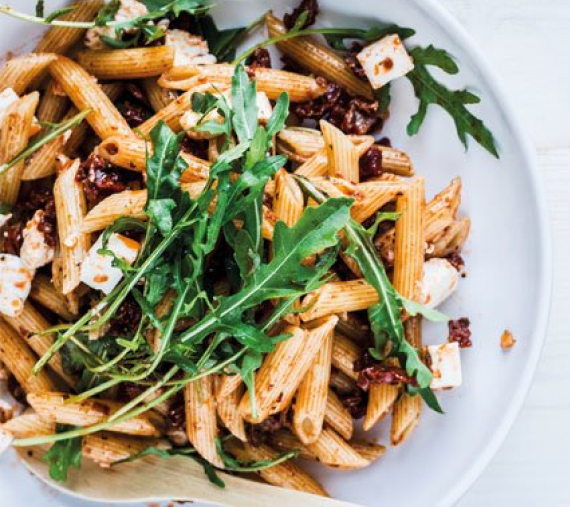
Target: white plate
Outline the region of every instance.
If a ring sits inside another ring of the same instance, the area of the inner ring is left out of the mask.
[[[425,409],[420,425],[410,442],[399,448],[390,450],[380,462],[365,470],[351,473],[325,472],[319,474],[333,496],[370,506],[411,507],[444,507],[452,505],[475,480],[501,444],[520,409],[530,384],[546,331],[551,285],[551,253],[544,198],[530,143],[522,132],[506,97],[477,48],[456,21],[433,0],[351,0],[344,2],[321,0],[323,10],[322,23],[340,26],[364,26],[372,24],[374,17],[415,28],[418,34],[412,42],[431,43],[450,50],[460,63],[461,73],[445,80],[455,87],[470,86],[482,96],[482,105],[472,108],[492,129],[500,143],[501,161],[496,161],[475,143],[466,154],[456,137],[452,121],[437,108],[431,108],[421,134],[411,139],[405,135],[405,126],[416,105],[410,86],[403,80],[396,86],[391,118],[385,130],[395,145],[411,154],[419,173],[426,174],[429,194],[443,187],[456,174],[464,180],[464,200],[461,211],[472,219],[473,229],[466,256],[468,275],[444,310],[455,317],[470,316],[472,323],[474,348],[463,352],[464,386],[440,397],[447,415],[441,416]],[[10,455],[0,458],[0,507],[16,505],[41,506],[80,506],[85,504],[50,490],[36,481]],[[278,13],[296,1],[222,2],[229,5],[220,17],[224,24],[233,26],[251,21],[272,5]],[[18,50],[39,33],[35,27],[2,17],[0,37],[0,51]],[[518,341],[514,349],[504,353],[499,346],[499,337],[505,328],[511,329]],[[443,342],[447,331],[440,327],[428,329],[427,342]],[[383,426],[376,435],[385,441],[388,431]],[[12,6],[24,8],[20,2],[12,0]]]

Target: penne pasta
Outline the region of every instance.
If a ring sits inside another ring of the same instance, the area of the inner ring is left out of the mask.
[[[327,493],[317,481],[300,468],[290,461],[266,468],[264,468],[256,472],[263,480],[273,485],[289,489],[301,491],[317,495],[328,496]],[[277,458],[277,453],[267,445],[255,446],[248,444],[242,444],[235,441],[231,441],[226,444],[228,451],[241,461],[248,462],[252,462],[266,460],[273,460]]]
[[[215,441],[218,433],[216,414],[216,403],[214,397],[214,380],[211,375],[187,384],[184,390],[185,411],[186,417],[186,430],[189,441],[201,456],[214,465],[220,468],[224,468],[224,463],[218,454]]]
[[[146,78],[141,81],[142,86],[151,106],[155,113],[157,113],[168,106],[170,104],[176,99],[175,93],[160,86],[156,78]]]
[[[35,49],[36,53],[48,52],[64,54],[78,42],[84,34],[86,30],[81,28],[55,27],[51,27],[45,34]],[[59,20],[70,21],[93,21],[105,4],[104,0],[81,0],[72,4],[74,8],[70,12],[65,14],[58,18]]]
[[[426,253],[427,253],[429,257],[447,257],[452,254],[461,251],[469,235],[471,225],[471,221],[467,218],[464,218],[454,221],[444,229],[440,235],[431,243]]]
[[[333,340],[332,365],[343,373],[348,377],[356,381],[358,378],[358,374],[354,370],[354,363],[363,356],[363,351],[360,347],[345,337],[337,333],[336,333]]]
[[[52,421],[45,420],[32,411],[27,411],[27,412],[9,420],[0,426],[1,430],[6,431],[11,434],[14,439],[22,439],[54,434],[56,430],[56,424]]]
[[[125,216],[140,219],[145,219],[144,207],[147,201],[147,190],[126,190],[119,193],[113,194],[102,201],[87,213],[80,224],[80,230],[82,234],[87,234],[102,230],[114,223],[116,219]]]
[[[39,53],[35,54],[29,54],[13,58],[6,62],[0,71],[0,91],[10,88],[17,94],[21,95],[25,93],[27,89],[31,87],[32,82],[42,76],[49,66],[57,59],[57,55],[50,53]]]
[[[381,384],[371,384],[369,390],[369,396],[367,406],[367,410],[365,418],[363,422],[363,428],[366,432],[371,429],[391,411],[401,391],[401,385]],[[397,360],[390,360],[386,363],[390,366],[396,366],[399,364]]]
[[[239,404],[244,392],[244,386],[240,385],[227,396],[220,396],[216,393],[216,406],[218,417],[231,434],[243,442],[247,442],[244,420],[239,410]],[[216,377],[216,391],[218,394],[222,377]]]
[[[36,113],[37,119],[41,122],[57,122],[61,120],[68,108],[69,100],[56,81],[50,80],[45,91],[42,96]]]
[[[51,64],[49,69],[54,79],[58,82],[75,105],[81,111],[90,109],[91,113],[87,117],[87,121],[102,140],[114,135],[131,136],[132,132],[126,121],[109,98],[91,75],[77,63],[65,57],[61,56]]]
[[[387,204],[393,201],[404,192],[407,187],[406,182],[388,182],[380,181],[378,182],[366,182],[359,185],[357,189],[360,198],[357,199],[351,209],[351,215],[357,222],[362,223],[371,217]]]
[[[340,370],[333,367],[331,370],[330,387],[336,391],[342,394],[348,394],[356,392],[357,386],[354,378],[347,375]],[[337,361],[339,359],[337,355]]]
[[[299,186],[293,178],[285,169],[280,169],[277,173],[275,179],[275,190],[273,202],[273,212],[278,220],[280,220],[290,227],[294,225],[300,218],[304,210],[304,200],[302,192]]]
[[[0,360],[12,374],[25,392],[30,393],[53,390],[55,387],[51,379],[45,370],[40,371],[36,376],[33,372],[33,368],[37,361],[37,357],[28,346],[22,337],[6,323],[0,320]]]
[[[109,468],[114,464],[120,461],[128,459],[138,454],[148,447],[155,446],[157,442],[151,439],[145,439],[124,435],[115,434],[108,432],[102,432],[86,436],[83,440],[82,447],[83,456],[93,461],[103,468]]]
[[[331,428],[325,427],[320,434],[319,438],[313,443],[306,445],[312,453],[314,453],[320,463],[336,468],[350,468],[348,469],[362,468],[367,466],[371,463],[359,454],[355,449]]]
[[[343,179],[352,183],[359,183],[360,177],[359,172],[359,156],[356,148],[347,135],[327,121],[321,120],[320,124],[327,154],[329,176]]]
[[[80,159],[75,160],[67,162],[59,174],[54,185],[54,198],[56,210],[59,240],[59,246],[62,259],[62,291],[64,295],[68,295],[80,285],[80,265],[87,255],[90,245],[90,237],[80,229],[86,212],[86,204],[81,183],[77,181],[76,176],[80,166]]]
[[[298,37],[281,41],[276,44],[281,51],[293,59],[300,65],[310,71],[340,85],[353,95],[362,96],[368,99],[373,99],[373,92],[368,82],[357,77],[348,66],[341,56],[325,46],[314,41],[307,37]],[[282,21],[269,12],[266,16],[266,22],[270,38],[285,34],[286,29]]]
[[[300,127],[287,127],[277,134],[277,147],[278,151],[287,155],[289,159],[300,163],[304,162],[316,153],[324,148],[324,141],[321,132],[317,130]]]
[[[236,390],[239,388],[242,383],[242,378],[238,375],[223,375],[220,379],[216,387],[216,399],[221,398],[229,396]]]
[[[69,321],[77,315],[70,311],[66,298],[61,293],[57,291],[54,285],[49,278],[49,277],[41,273],[37,273],[32,282],[32,288],[30,294],[31,299],[43,307],[49,310],[64,320]]]
[[[324,338],[322,345],[313,363],[298,387],[294,409],[293,426],[296,434],[303,443],[308,444],[316,441],[321,432],[329,406],[328,400],[329,392],[328,388],[330,377],[334,328],[332,328]]]
[[[375,461],[384,455],[386,451],[386,447],[371,441],[361,440],[355,440],[349,442],[350,446],[360,455],[365,459],[371,462]]]
[[[161,46],[155,46],[124,49],[98,50],[88,50],[79,52],[76,56],[77,60],[87,71],[98,79],[109,80],[140,79],[158,76],[172,67],[174,60],[174,47],[166,45]]]
[[[309,369],[324,341],[338,320],[335,315],[316,323],[312,329],[305,330],[298,327],[288,326],[283,332],[287,334],[292,333],[290,338],[278,344],[273,352],[267,355],[262,365],[255,376],[255,388],[256,398],[255,417],[249,395],[247,391],[240,404],[240,411],[247,422],[261,422],[271,415],[284,410],[291,402],[296,391],[304,376]]]
[[[72,402],[67,394],[56,392],[45,391],[28,394],[27,400],[30,405],[44,420],[81,427],[87,427],[104,423],[116,412],[123,406],[115,401],[99,399],[90,399],[79,402]],[[153,412],[148,412],[108,427],[108,431],[133,435],[155,437],[160,436],[163,423],[159,415]]]
[[[352,437],[354,429],[354,425],[353,420],[349,412],[345,408],[341,400],[332,389],[328,389],[328,393],[324,419],[327,425],[333,429],[346,440],[350,440]]]
[[[35,111],[39,101],[39,92],[33,92],[17,101],[8,108],[0,134],[0,164],[8,163],[27,147],[29,140],[30,129],[33,121]],[[24,162],[23,160],[0,175],[0,202],[4,204],[12,205],[16,203],[21,185],[21,180],[24,167]]]
[[[270,100],[277,100],[283,91],[288,93],[291,102],[302,102],[320,97],[326,90],[326,86],[319,80],[315,78],[281,70],[257,67],[247,69],[257,81],[257,90],[266,94]],[[192,65],[175,67],[161,76],[158,82],[160,86],[170,89],[189,90],[205,83],[218,89],[222,89],[230,87],[234,69],[233,64],[208,64],[204,65]]]

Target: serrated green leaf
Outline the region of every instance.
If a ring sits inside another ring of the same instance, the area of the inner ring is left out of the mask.
[[[67,482],[69,470],[72,467],[80,470],[82,461],[82,437],[56,442],[43,457],[43,461],[49,465],[49,473],[51,478],[58,482]],[[60,432],[68,431],[66,426],[60,426],[56,429]]]

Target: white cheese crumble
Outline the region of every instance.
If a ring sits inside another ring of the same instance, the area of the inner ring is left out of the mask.
[[[413,61],[407,52],[403,43],[398,35],[389,35],[374,43],[364,48],[357,56],[357,58],[361,64],[365,73],[373,88],[377,89],[400,77],[404,76],[409,72],[414,69],[414,65]]]
[[[101,235],[90,250],[87,256],[81,265],[80,278],[81,282],[96,290],[100,290],[107,295],[115,288],[122,278],[122,271],[117,267],[113,266],[113,256],[99,254],[98,251],[104,247]],[[109,238],[107,249],[114,253],[115,256],[129,264],[133,264],[136,259],[141,245],[137,242],[120,234],[113,233]]]
[[[209,53],[208,43],[202,37],[194,35],[182,30],[174,29],[166,31],[165,45],[173,47],[175,52],[174,59],[174,67],[189,65],[210,64],[215,64],[217,60],[215,56]]]
[[[448,299],[457,287],[460,275],[451,263],[445,259],[437,258],[432,258],[424,264],[423,275],[421,286],[420,302],[429,308],[435,308]]]
[[[7,88],[0,93],[0,130],[1,130],[5,120],[6,116],[10,107],[20,99],[19,95],[11,88]],[[30,136],[35,135],[41,128],[36,118],[34,117],[30,131]]]
[[[433,376],[430,387],[435,390],[448,389],[461,386],[462,378],[461,361],[459,344],[455,342],[441,345],[428,346],[427,350],[430,360],[430,366]]]
[[[28,269],[19,257],[11,254],[0,254],[0,313],[12,317],[16,317],[20,315],[24,308],[24,304],[30,293],[32,280],[36,271]]]
[[[23,263],[30,269],[38,269],[53,261],[55,253],[55,248],[46,243],[44,232],[39,229],[39,226],[42,222],[44,218],[44,210],[37,210],[31,220],[27,223],[23,233],[23,241],[20,253],[20,257]]]

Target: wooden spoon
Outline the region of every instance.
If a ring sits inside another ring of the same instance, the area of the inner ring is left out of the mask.
[[[223,490],[209,482],[200,466],[188,458],[176,457],[165,459],[150,457],[131,463],[126,463],[111,469],[104,469],[91,462],[85,460],[79,473],[71,473],[68,482],[64,484],[53,481],[49,476],[47,465],[41,461],[41,452],[25,449],[18,452],[27,468],[44,482],[60,491],[82,499],[107,503],[122,502],[151,502],[176,500],[200,502],[228,507],[289,507],[293,506],[312,507],[359,507],[353,504],[272,486],[221,473],[226,486]]]

